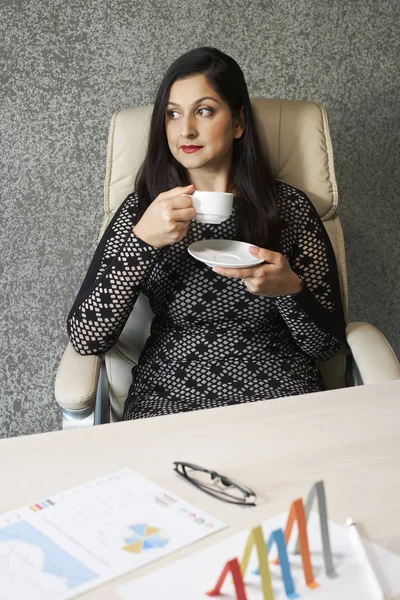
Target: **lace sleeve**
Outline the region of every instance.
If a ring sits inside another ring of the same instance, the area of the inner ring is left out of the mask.
[[[303,290],[294,296],[280,296],[275,299],[277,307],[297,344],[309,355],[318,360],[327,360],[337,352],[345,340],[345,324],[336,262],[331,242],[318,214],[308,197],[302,192],[282,183],[280,187],[282,198],[282,214],[284,226],[282,234],[283,251],[292,268],[303,281]]]
[[[142,241],[133,234],[132,229],[136,222],[137,206],[138,202],[136,194],[130,194],[119,208],[100,241],[80,290],[67,319],[67,329],[70,340],[75,350],[81,354],[100,354],[109,350],[117,340],[140,292],[160,251]]]

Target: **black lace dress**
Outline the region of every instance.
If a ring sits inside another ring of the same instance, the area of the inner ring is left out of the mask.
[[[253,295],[239,280],[223,277],[189,255],[186,248],[193,242],[207,238],[236,239],[235,210],[228,220],[219,225],[209,225],[192,221],[185,239],[162,249],[154,249],[131,233],[136,220],[138,201],[136,193],[129,195],[121,205],[100,241],[85,279],[67,320],[68,333],[74,347],[80,354],[100,354],[109,350],[117,340],[140,292],[148,296],[155,315],[150,335],[137,366],[132,371],[133,379],[125,406],[124,419],[133,419],[221,406],[317,391],[325,389],[315,362],[333,357],[344,341],[344,321],[336,263],[329,239],[319,217],[310,201],[304,193],[283,182],[278,182],[279,208],[283,223],[281,238],[282,252],[304,283],[302,291],[294,296],[264,297]]]

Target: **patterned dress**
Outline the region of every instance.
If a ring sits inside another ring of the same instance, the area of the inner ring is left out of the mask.
[[[117,340],[140,292],[147,295],[155,315],[150,336],[132,373],[133,379],[125,405],[124,419],[135,419],[319,391],[325,389],[315,360],[326,360],[337,352],[345,338],[343,312],[336,264],[332,247],[324,227],[313,205],[304,193],[283,182],[278,182],[278,206],[283,224],[280,241],[282,252],[303,282],[303,290],[297,294],[274,297],[263,297],[252,294],[239,280],[218,275],[208,266],[189,255],[187,248],[191,243],[204,239],[236,239],[236,210],[227,221],[216,226],[191,221],[187,235],[181,241],[161,249],[148,245],[133,234],[138,207],[138,196],[133,192],[122,203],[99,243],[85,279],[67,320],[68,335],[75,350],[82,354],[101,354],[108,351]]]

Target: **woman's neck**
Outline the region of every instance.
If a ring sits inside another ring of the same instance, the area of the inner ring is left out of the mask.
[[[229,182],[229,177],[225,174],[219,174],[211,176],[205,174],[197,173],[194,171],[189,172],[190,181],[195,185],[195,189],[203,191],[229,192],[236,195],[236,190],[233,184]]]

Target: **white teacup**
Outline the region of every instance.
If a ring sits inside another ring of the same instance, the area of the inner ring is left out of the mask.
[[[229,193],[209,191],[203,191],[195,190],[191,196],[196,213],[195,221],[205,223],[218,224],[228,219],[232,213],[233,201],[233,194]]]

